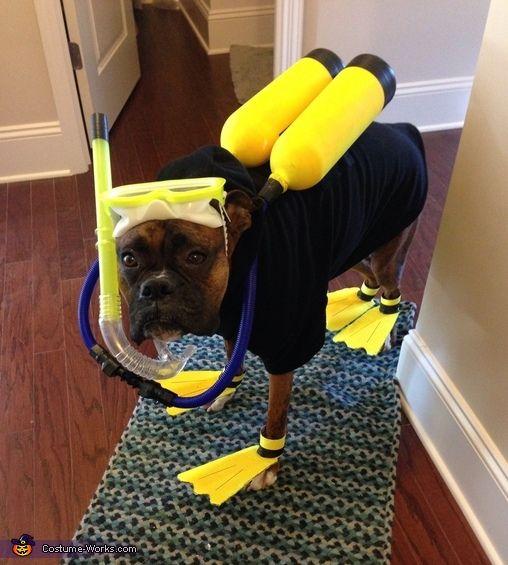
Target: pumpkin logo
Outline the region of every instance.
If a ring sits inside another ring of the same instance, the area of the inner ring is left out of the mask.
[[[23,534],[17,539],[15,538],[11,539],[12,551],[16,556],[25,557],[29,556],[32,552],[33,548],[36,544],[32,536],[28,534]]]

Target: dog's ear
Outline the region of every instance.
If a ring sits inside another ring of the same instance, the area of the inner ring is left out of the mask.
[[[250,228],[252,224],[252,212],[256,211],[262,204],[261,199],[251,197],[243,191],[236,189],[227,193],[225,204],[225,209],[230,221],[228,223],[228,231],[236,242],[244,231]]]
[[[233,236],[238,237],[252,225],[252,221],[251,214],[254,208],[253,207],[251,198],[241,190],[234,190],[227,193],[225,204],[225,209],[230,221],[228,223],[228,230]]]

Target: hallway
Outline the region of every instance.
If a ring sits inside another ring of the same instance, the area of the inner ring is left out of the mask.
[[[72,536],[95,490],[136,403],[136,394],[124,384],[102,377],[80,342],[76,320],[77,297],[87,268],[95,255],[94,240],[95,218],[92,173],[71,177],[0,185],[0,209],[6,212],[0,219],[0,335],[2,352],[0,390],[0,538],[9,538],[26,530],[39,539],[66,539]],[[217,143],[223,122],[237,104],[230,78],[228,55],[206,56],[180,12],[150,8],[137,13],[142,77],[111,132],[113,185],[152,180],[163,164],[204,144]],[[488,563],[479,545],[408,421],[403,420],[398,468],[392,563]],[[430,190],[403,280],[403,297],[420,305],[458,142],[460,130],[424,134],[430,177]],[[330,285],[335,289],[358,280],[348,273]]]

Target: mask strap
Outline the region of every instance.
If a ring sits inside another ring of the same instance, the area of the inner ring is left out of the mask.
[[[220,203],[219,208],[223,224],[223,229],[225,245],[225,254],[227,258],[228,256],[228,240],[227,225],[226,220],[231,223],[231,221],[226,211],[225,207],[221,204]]]

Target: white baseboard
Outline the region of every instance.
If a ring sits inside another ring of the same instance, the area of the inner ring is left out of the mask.
[[[394,98],[381,114],[379,121],[386,122],[409,122],[414,124],[422,131],[434,131],[462,127],[466,112],[473,81],[473,77],[450,77],[452,78],[402,83],[398,85]]]
[[[59,121],[53,121],[49,122],[40,122],[19,124],[8,126],[0,126],[0,140],[9,140],[19,138],[32,138],[40,136],[57,135],[61,134],[62,132]]]
[[[7,176],[0,176],[0,183],[14,183],[23,181],[40,180],[51,178],[55,178],[69,176],[83,172],[87,171],[81,171],[77,172],[65,169],[57,170],[47,170],[49,171],[31,173],[11,175]]]
[[[417,332],[413,329],[403,342],[397,373],[397,378],[400,384],[403,407],[421,440],[460,507],[492,563],[501,565],[508,562],[508,537],[506,533],[508,521],[508,467],[505,459],[454,384]]]
[[[180,2],[180,8],[182,12],[205,51],[209,55],[228,53],[232,44],[244,44],[260,46],[273,46],[274,17],[275,11],[274,5],[254,6],[238,6],[230,8],[214,9],[210,8],[204,0],[189,0],[192,11],[187,8],[184,2]],[[199,28],[205,27],[208,37],[204,37]],[[199,25],[194,21],[195,17],[200,21]]]
[[[89,162],[88,153],[82,157],[76,154],[76,139],[69,143],[70,131],[64,130],[60,121],[49,121],[18,124],[0,127],[0,183],[13,183],[23,181],[65,176],[86,172]]]
[[[446,130],[459,129],[463,128],[464,122],[462,119],[462,121],[446,123],[428,124],[429,125],[418,126],[418,130],[422,133],[429,132]]]

